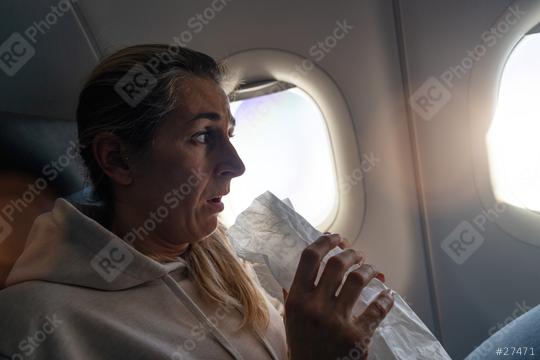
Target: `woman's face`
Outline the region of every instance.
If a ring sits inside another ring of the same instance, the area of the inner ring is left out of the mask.
[[[218,222],[218,214],[224,209],[220,198],[229,192],[231,179],[242,174],[245,170],[244,165],[230,141],[234,128],[234,120],[231,116],[227,97],[219,85],[209,78],[193,77],[183,81],[177,92],[178,108],[158,128],[152,143],[147,152],[136,160],[133,172],[132,203],[143,204],[141,211],[156,224],[155,235],[169,244],[173,244],[198,241],[208,236],[216,229]]]

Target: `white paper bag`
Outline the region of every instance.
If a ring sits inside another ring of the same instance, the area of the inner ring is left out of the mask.
[[[251,205],[237,217],[235,224],[227,231],[239,256],[253,263],[266,265],[275,279],[284,289],[289,290],[303,249],[320,237],[321,233],[312,226],[288,205],[268,191],[255,199]],[[410,359],[423,360],[451,359],[435,337],[401,297],[394,292],[394,307],[376,330],[370,346],[368,359],[373,360]],[[353,309],[353,313],[360,314],[377,295],[388,287],[375,278],[365,287]],[[325,258],[319,270],[319,277],[328,258],[343,250],[336,247]]]

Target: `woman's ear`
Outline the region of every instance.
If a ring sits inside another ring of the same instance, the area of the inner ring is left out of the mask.
[[[95,158],[99,165],[107,176],[115,183],[126,186],[131,184],[133,181],[133,174],[128,162],[127,154],[127,150],[122,141],[115,135],[111,133],[103,132],[96,135],[92,143],[92,151]]]

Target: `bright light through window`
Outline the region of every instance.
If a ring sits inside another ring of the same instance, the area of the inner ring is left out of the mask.
[[[494,120],[487,137],[492,181],[494,186],[496,197],[500,200],[521,207],[533,210],[540,211],[540,61],[540,34],[532,34],[526,36],[513,51],[505,67],[501,81],[497,106]]]
[[[231,111],[236,120],[235,136],[231,139],[246,167],[246,172],[241,176],[232,180],[230,194],[224,198],[225,210],[221,215],[222,222],[229,227],[233,223],[239,213],[249,206],[254,198],[268,189],[281,199],[289,198],[297,211],[315,226],[319,225],[332,213],[337,201],[337,193],[336,178],[328,132],[324,119],[316,103],[304,92],[296,87],[283,91],[231,103]]]

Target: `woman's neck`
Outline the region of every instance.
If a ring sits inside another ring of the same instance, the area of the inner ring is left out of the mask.
[[[134,247],[138,251],[159,262],[168,262],[173,261],[187,251],[189,247],[189,243],[185,243],[175,244],[167,241],[161,237],[154,231],[148,231],[143,225],[147,219],[142,219],[133,212],[129,206],[125,206],[120,203],[115,203],[113,213],[110,214],[109,226],[109,230]]]

